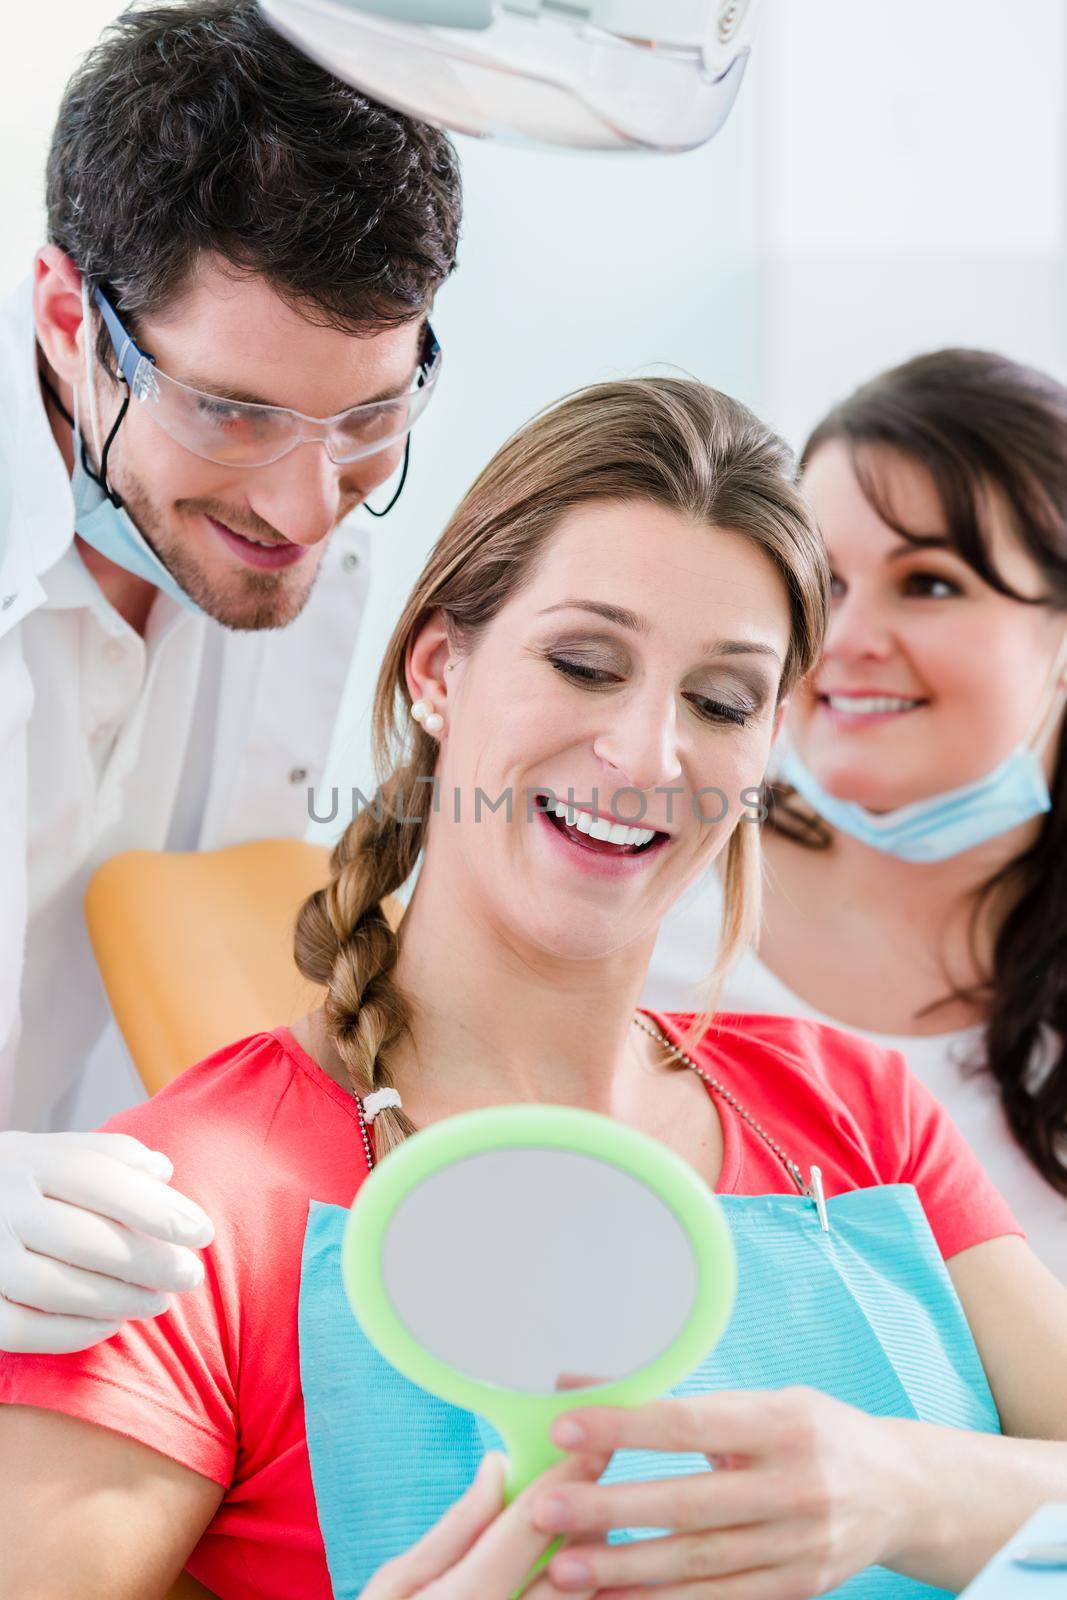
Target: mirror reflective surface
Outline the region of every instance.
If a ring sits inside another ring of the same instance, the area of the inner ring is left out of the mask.
[[[685,1229],[670,1207],[642,1182],[604,1160],[567,1149],[510,1147],[486,1150],[432,1172],[413,1187],[392,1213],[382,1243],[381,1280],[393,1310],[413,1337],[436,1358],[477,1381],[530,1394],[545,1394],[621,1379],[648,1365],[679,1336],[693,1309],[697,1288],[696,1266]]]

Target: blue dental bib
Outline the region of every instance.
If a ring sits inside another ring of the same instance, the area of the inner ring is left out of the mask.
[[[671,1394],[687,1397],[724,1389],[768,1390],[807,1385],[876,1416],[907,1418],[986,1433],[1000,1432],[998,1415],[968,1324],[913,1186],[897,1185],[852,1191],[828,1200],[830,1232],[822,1231],[812,1204],[798,1195],[719,1196],[737,1251],[739,1297],[720,1345]],[[300,1359],[309,1452],[319,1520],[336,1600],[356,1600],[376,1569],[418,1540],[468,1487],[485,1452],[502,1445],[487,1421],[434,1397],[398,1373],[370,1344],[350,1311],[342,1286],[341,1249],[347,1209],[311,1202],[304,1245],[299,1308]],[[600,1481],[606,1484],[685,1475],[713,1470],[703,1455],[642,1451],[617,1451]],[[948,1592],[873,1566],[831,1591],[833,1600],[944,1600]],[[629,1528],[611,1533],[611,1543],[650,1537],[662,1530]]]

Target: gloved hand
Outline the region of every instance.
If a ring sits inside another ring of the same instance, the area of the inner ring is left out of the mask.
[[[174,1170],[168,1158],[124,1134],[88,1133],[32,1134],[0,1131],[0,1351],[65,1354],[89,1348],[114,1334],[126,1320],[157,1316],[169,1306],[168,1294],[198,1287],[205,1269],[195,1251],[212,1243],[213,1224],[199,1206],[167,1186]]]

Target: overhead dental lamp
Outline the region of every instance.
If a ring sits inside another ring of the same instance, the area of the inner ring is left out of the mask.
[[[709,141],[723,125],[736,98],[749,53],[756,0],[259,0],[263,13],[282,34],[338,77],[377,99],[420,119],[465,134],[593,150],[686,151]]]

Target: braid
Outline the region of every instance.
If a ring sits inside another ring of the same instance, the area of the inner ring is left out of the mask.
[[[373,806],[363,809],[347,827],[331,854],[331,882],[308,898],[298,916],[295,935],[295,960],[303,976],[325,988],[324,1014],[328,1032],[347,1070],[353,1091],[360,1099],[379,1087],[393,1087],[387,1057],[410,1026],[409,1003],[393,977],[399,950],[398,937],[381,902],[402,886],[413,870],[424,842],[430,797],[427,785],[415,783],[416,769],[413,763],[399,769],[377,789]],[[389,1108],[375,1118],[375,1145],[379,1159],[415,1129],[401,1109]]]

